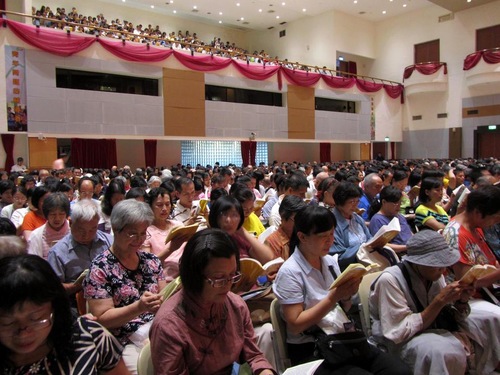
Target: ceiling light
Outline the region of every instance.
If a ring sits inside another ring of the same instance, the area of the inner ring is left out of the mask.
[[[276,19],[279,19],[280,18],[279,14],[277,17],[276,15]]]
[[[219,12],[219,15],[223,15],[223,13],[221,12]]]
[[[262,9],[257,10],[260,12],[262,12]]]
[[[284,2],[282,2],[281,5],[284,6],[287,4]]]
[[[354,0],[354,4],[357,4],[359,2],[356,0]]]
[[[407,4],[403,4],[403,7],[407,7]]]
[[[222,24],[222,21],[220,19],[218,23],[221,24]]]
[[[473,0],[467,0],[468,4],[469,3]]]
[[[303,8],[302,11],[305,12],[306,12],[306,8]]]
[[[384,11],[382,11],[382,14],[386,14],[387,13],[384,9]]]
[[[244,17],[239,18],[243,21],[244,21]]]
[[[235,3],[237,4],[235,5],[239,7],[240,5],[240,3]]]
[[[173,13],[176,14],[178,12],[175,10],[173,10]]]
[[[197,9],[197,6],[195,5],[194,4],[193,9]]]
[[[154,9],[154,5],[151,5],[151,8]]]
[[[126,0],[122,0],[122,2],[126,2]]]

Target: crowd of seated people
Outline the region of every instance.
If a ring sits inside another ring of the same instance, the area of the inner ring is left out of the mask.
[[[278,60],[277,56],[273,58],[264,50],[251,52],[228,41],[224,42],[220,37],[214,37],[211,41],[207,42],[200,40],[196,33],[190,33],[189,30],[168,33],[161,30],[159,25],[153,26],[149,24],[146,28],[141,24],[134,25],[131,21],[116,19],[109,21],[102,13],[96,16],[86,16],[82,14],[74,7],[69,12],[63,7],[58,7],[55,11],[47,6],[43,6],[39,9],[32,7],[33,24],[39,26],[103,36],[140,43],[148,43],[159,46],[181,50],[191,51],[203,54],[211,54],[259,63],[265,62],[270,65],[275,65]],[[286,61],[286,66],[299,68],[298,64],[291,64]]]
[[[74,317],[87,313],[91,320],[75,320],[81,329],[109,330],[116,354],[106,366],[126,366],[131,373],[136,373],[137,358],[151,331],[153,360],[157,365],[182,366],[186,373],[202,373],[205,366],[222,371],[239,359],[228,351],[223,363],[214,362],[203,350],[189,358],[165,357],[159,348],[164,340],[179,340],[179,347],[199,344],[183,340],[175,321],[182,320],[188,329],[195,329],[197,318],[208,324],[196,335],[207,336],[206,349],[220,351],[212,341],[220,335],[234,336],[233,324],[244,325],[246,333],[239,344],[245,355],[242,359],[257,373],[272,373],[275,362],[269,319],[251,309],[249,316],[238,312],[246,306],[231,290],[240,292],[272,285],[288,327],[288,341],[293,364],[313,359],[312,338],[300,334],[323,322],[336,322],[335,306],[351,311],[351,297],[357,293],[358,283],[336,290],[327,288],[343,269],[360,260],[360,248],[394,217],[400,223],[401,233],[388,243],[393,255],[385,271],[391,274],[381,279],[373,294],[372,315],[381,322],[376,331],[378,341],[419,374],[413,355],[421,355],[414,337],[418,332],[427,332],[435,316],[446,304],[457,302],[467,314],[462,321],[477,328],[464,330],[470,350],[474,350],[477,368],[495,369],[500,356],[498,350],[485,350],[485,342],[498,347],[489,333],[500,330],[500,309],[472,288],[460,285],[459,279],[475,264],[489,264],[498,268],[500,211],[500,161],[493,159],[436,160],[344,161],[325,163],[276,162],[254,166],[184,165],[166,167],[91,169],[69,168],[33,171],[28,168],[3,174],[0,181],[0,201],[3,206],[0,233],[0,246],[11,246],[13,237],[21,241],[16,246],[48,263],[68,298],[68,305]],[[396,336],[388,333],[398,321],[382,320],[389,295],[379,288],[388,283],[396,294],[391,277],[400,278],[401,263],[409,271],[414,284],[435,282],[435,294],[429,294],[428,302],[437,297],[438,301],[420,309],[409,302],[406,288],[397,301],[400,322],[414,322],[416,329]],[[33,301],[27,295],[29,311],[17,307],[17,299],[0,308],[0,349],[8,356],[0,365],[10,369],[25,366],[5,337],[4,332],[20,334],[27,314],[31,316],[38,305],[43,305],[40,325],[27,325],[28,332],[45,328],[48,335],[53,323],[45,316],[55,296]],[[310,270],[322,263],[332,265],[336,272],[315,275],[316,281],[325,287],[323,292],[297,299],[290,272],[297,266]],[[444,262],[419,262],[412,239],[427,231],[447,240],[447,246],[434,240],[435,250],[453,252]],[[253,280],[239,274],[239,259],[252,258],[263,264],[283,257],[283,269]],[[375,352],[359,371],[376,371],[378,361],[394,364],[392,372],[407,373],[407,368],[395,358]],[[197,232],[214,231],[201,236],[180,235],[165,243],[166,238],[173,229],[183,226],[197,226]],[[162,289],[179,280],[188,288],[167,304]],[[214,253],[200,264],[189,263],[184,270],[182,262],[203,249]],[[191,270],[204,271],[200,289],[186,281]],[[500,270],[472,286],[489,288],[500,279]],[[237,253],[219,251],[217,243],[229,241]],[[174,320],[157,322],[154,317],[159,311]],[[185,314],[200,303],[200,314],[189,318]],[[257,196],[267,202],[261,211],[256,210]],[[265,238],[264,228],[275,225],[275,232]],[[41,360],[58,348],[48,345]],[[381,248],[372,248],[367,253],[388,254]],[[448,288],[441,277],[447,267]],[[4,325],[12,323],[17,330],[4,329]],[[259,309],[270,309],[261,303]]]

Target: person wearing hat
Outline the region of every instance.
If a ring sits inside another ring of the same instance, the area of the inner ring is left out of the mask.
[[[470,353],[476,351],[476,360],[488,357],[487,351],[492,350],[488,344],[473,342],[470,332],[478,326],[467,320],[470,309],[468,301],[474,289],[474,285],[466,285],[458,281],[446,285],[444,274],[447,268],[455,264],[460,258],[459,252],[449,247],[443,236],[434,231],[425,230],[417,233],[407,242],[407,254],[400,264],[387,268],[371,286],[370,297],[370,315],[373,320],[372,335],[376,342],[387,347],[390,353],[396,354],[413,369],[414,375],[435,374],[448,374],[455,375],[464,374],[467,369],[468,360],[472,360],[472,356],[468,357]],[[487,367],[484,362],[474,364],[478,374],[486,374],[492,372],[496,365],[488,366],[495,360],[490,360]],[[455,328],[442,326],[439,317],[447,311],[452,311],[453,317],[447,316],[447,323],[455,323]]]

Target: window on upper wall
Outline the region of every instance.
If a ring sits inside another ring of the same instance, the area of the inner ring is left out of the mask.
[[[484,49],[490,49],[500,47],[500,25],[495,25],[497,26],[493,26],[481,29],[476,30],[476,52]]]
[[[241,149],[241,145],[240,141],[181,141],[181,163],[185,165],[190,164],[194,166],[198,164],[205,165],[209,164],[213,166],[215,162],[219,162],[222,165],[234,164],[238,166],[242,165]],[[255,161],[258,164],[262,162],[268,163],[268,142],[257,142],[256,155]]]
[[[414,45],[414,64],[429,62],[440,62],[440,45],[439,40],[434,40],[427,42]]]
[[[341,100],[335,99],[329,99],[325,98],[315,97],[315,109],[318,110],[324,111],[339,112],[356,113],[356,102],[352,101]]]
[[[282,93],[269,92],[236,88],[224,87],[221,86],[205,85],[205,99],[209,101],[219,101],[249,104],[273,106],[283,106],[282,97]]]
[[[154,96],[159,96],[159,80],[150,78],[136,77],[96,72],[82,71],[58,68],[56,68],[56,87],[62,88],[110,92]]]

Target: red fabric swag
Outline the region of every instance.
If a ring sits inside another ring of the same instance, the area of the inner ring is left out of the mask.
[[[404,79],[408,79],[412,74],[414,70],[416,70],[420,73],[424,75],[430,75],[436,73],[440,68],[444,66],[444,74],[447,74],[447,65],[448,64],[439,62],[440,63],[434,63],[416,64],[405,68],[404,75]]]
[[[479,62],[482,57],[487,64],[493,64],[500,63],[500,50],[497,49],[493,50],[486,50],[478,51],[468,55],[464,61],[463,70],[469,70],[476,66]]]
[[[281,70],[282,73],[288,81],[294,84],[299,86],[306,87],[311,86],[317,83],[321,77],[321,75],[317,73],[306,72],[302,71],[285,68],[282,67]]]
[[[98,39],[99,43],[109,52],[118,57],[124,60],[138,62],[158,62],[167,59],[173,52],[172,50],[164,48],[158,48],[142,44],[134,43],[130,42],[114,41],[102,38],[103,39]]]
[[[226,68],[231,64],[232,60],[228,58],[223,58],[215,56],[208,55],[202,56],[194,56],[174,50],[174,54],[175,58],[185,66],[190,69],[200,71],[214,71]]]

